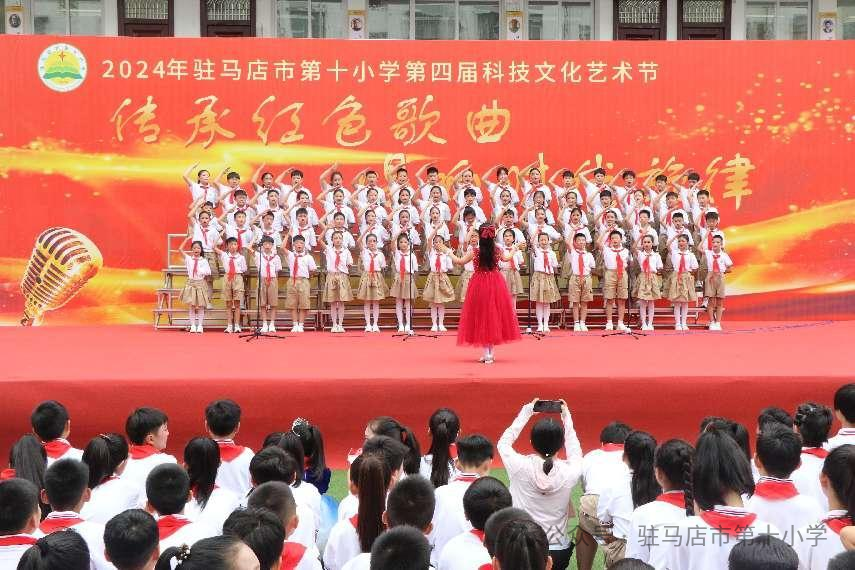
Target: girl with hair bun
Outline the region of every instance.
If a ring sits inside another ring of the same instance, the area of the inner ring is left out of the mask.
[[[812,402],[807,402],[798,406],[794,418],[794,430],[801,435],[803,443],[801,455],[801,465],[792,473],[791,477],[799,493],[814,498],[824,511],[828,510],[828,500],[820,484],[820,475],[822,471],[823,463],[829,452],[822,446],[827,442],[833,420],[833,415],[831,409],[824,405]]]

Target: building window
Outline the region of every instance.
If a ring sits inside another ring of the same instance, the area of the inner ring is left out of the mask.
[[[33,29],[35,34],[72,35],[103,35],[103,0],[34,0],[32,7],[33,11]]]
[[[855,39],[855,0],[838,0],[838,19],[840,32],[838,33],[838,37],[842,39]]]
[[[118,5],[118,35],[140,37],[164,37],[173,35],[173,0],[119,0]]]
[[[806,1],[753,1],[749,0],[746,4],[746,39],[753,40],[775,39],[790,40],[808,39],[810,30],[810,3]]]
[[[368,0],[367,22],[368,38],[373,39],[410,39],[410,0]]]
[[[535,40],[588,40],[592,39],[593,21],[593,8],[591,2],[569,2],[530,0],[528,4],[528,39]]]
[[[347,22],[346,6],[342,0],[277,0],[277,17],[278,36],[282,37],[305,38],[345,38],[345,26]]]
[[[456,7],[453,0],[415,0],[414,12],[415,22],[415,39],[455,39]]]
[[[498,1],[460,0],[458,9],[459,19],[459,39],[472,40],[494,40],[499,38],[499,5]]]

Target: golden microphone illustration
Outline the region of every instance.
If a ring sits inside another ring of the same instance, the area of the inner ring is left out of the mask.
[[[58,309],[67,303],[99,270],[103,264],[101,252],[91,240],[79,232],[68,228],[54,227],[45,230],[38,236],[27,267],[21,282],[21,291],[25,298],[24,315],[21,321],[22,325],[40,325],[46,311]]]

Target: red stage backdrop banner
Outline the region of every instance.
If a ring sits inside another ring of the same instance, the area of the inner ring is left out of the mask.
[[[184,231],[190,196],[180,174],[196,161],[215,175],[228,166],[240,173],[246,190],[253,172],[262,164],[277,174],[291,165],[307,172],[306,186],[316,191],[318,173],[337,161],[347,180],[366,165],[388,170],[405,161],[415,168],[434,161],[447,181],[467,163],[479,174],[495,164],[508,165],[514,174],[536,160],[548,180],[558,169],[632,168],[643,178],[659,172],[672,176],[692,167],[700,173],[721,214],[736,269],[730,278],[731,310],[747,318],[851,318],[855,315],[852,172],[855,126],[855,42],[457,42],[116,38],[0,37],[3,112],[0,116],[0,225],[3,236],[1,322],[18,323],[24,304],[19,284],[37,236],[47,227],[66,226],[87,235],[103,253],[104,267],[66,307],[47,315],[47,323],[149,323],[162,267],[166,262],[166,234]]]

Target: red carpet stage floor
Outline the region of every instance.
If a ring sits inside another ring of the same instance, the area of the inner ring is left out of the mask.
[[[661,331],[636,339],[626,336],[603,337],[601,332],[582,333],[556,332],[541,340],[531,337],[497,350],[497,363],[487,366],[475,362],[479,350],[457,348],[453,331],[437,339],[415,338],[404,342],[388,333],[376,335],[355,331],[337,335],[326,333],[285,334],[289,340],[259,340],[249,343],[213,330],[201,335],[153,330],[149,327],[74,327],[0,328],[2,354],[0,449],[3,466],[11,442],[29,430],[28,415],[38,401],[50,398],[64,402],[72,413],[72,443],[80,447],[97,432],[122,431],[127,414],[138,405],[162,407],[170,416],[170,452],[179,455],[188,438],[203,432],[203,408],[208,401],[225,396],[239,401],[245,412],[239,441],[256,449],[268,431],[287,429],[295,416],[305,416],[322,427],[332,466],[341,466],[348,448],[359,446],[366,420],[376,415],[389,414],[412,426],[427,447],[426,423],[435,408],[450,406],[463,417],[463,433],[482,432],[495,441],[523,403],[535,397],[567,399],[585,450],[595,446],[602,425],[617,418],[660,437],[694,438],[699,420],[706,415],[728,415],[754,427],[757,410],[769,404],[790,408],[807,399],[830,404],[836,387],[855,378],[855,361],[849,351],[855,334],[855,322],[729,323],[722,333]]]

